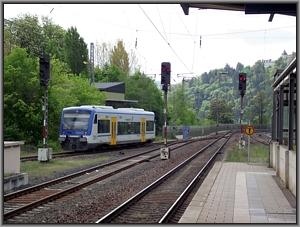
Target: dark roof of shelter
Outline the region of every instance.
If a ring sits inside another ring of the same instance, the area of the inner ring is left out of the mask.
[[[297,14],[297,3],[289,3],[291,2],[283,3],[258,3],[260,2],[254,3],[210,3],[198,1],[199,2],[191,3],[182,3],[181,6],[186,16],[187,15],[189,14],[189,8],[208,9],[228,10],[239,11],[245,11],[245,14],[272,14],[270,15],[278,14],[282,14],[292,16],[296,16]]]
[[[100,90],[101,91],[113,92],[118,93],[125,93],[125,83],[123,82],[110,82],[108,83],[96,83],[94,84],[96,88]]]

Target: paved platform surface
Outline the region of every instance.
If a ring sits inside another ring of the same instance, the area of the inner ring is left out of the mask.
[[[216,162],[208,175],[195,195],[179,222],[180,223],[296,223],[296,210],[291,205],[275,180],[276,174],[274,170],[265,166],[244,163],[222,162]]]

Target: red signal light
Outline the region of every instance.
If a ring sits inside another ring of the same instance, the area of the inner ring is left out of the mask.
[[[171,71],[170,63],[168,62],[163,62],[161,65],[161,74],[168,74],[169,75]]]
[[[165,87],[169,85],[170,83],[171,66],[170,62],[162,62],[161,65],[161,84],[167,85]]]
[[[245,74],[240,74],[239,76],[239,80],[242,81],[246,81],[246,77]]]
[[[240,73],[239,76],[239,88],[241,96],[243,97],[245,93],[246,89],[246,74],[244,73]]]

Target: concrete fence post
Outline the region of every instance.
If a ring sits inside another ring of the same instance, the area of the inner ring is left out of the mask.
[[[276,153],[276,175],[279,176],[280,176],[280,147],[278,143],[277,142],[275,151]]]
[[[286,188],[289,188],[289,152],[291,152],[287,149],[286,151],[285,149],[285,184]]]

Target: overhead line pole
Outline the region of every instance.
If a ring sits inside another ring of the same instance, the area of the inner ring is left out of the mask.
[[[94,75],[94,43],[90,43],[90,60],[89,64],[90,76],[90,84],[94,84],[95,80]]]

